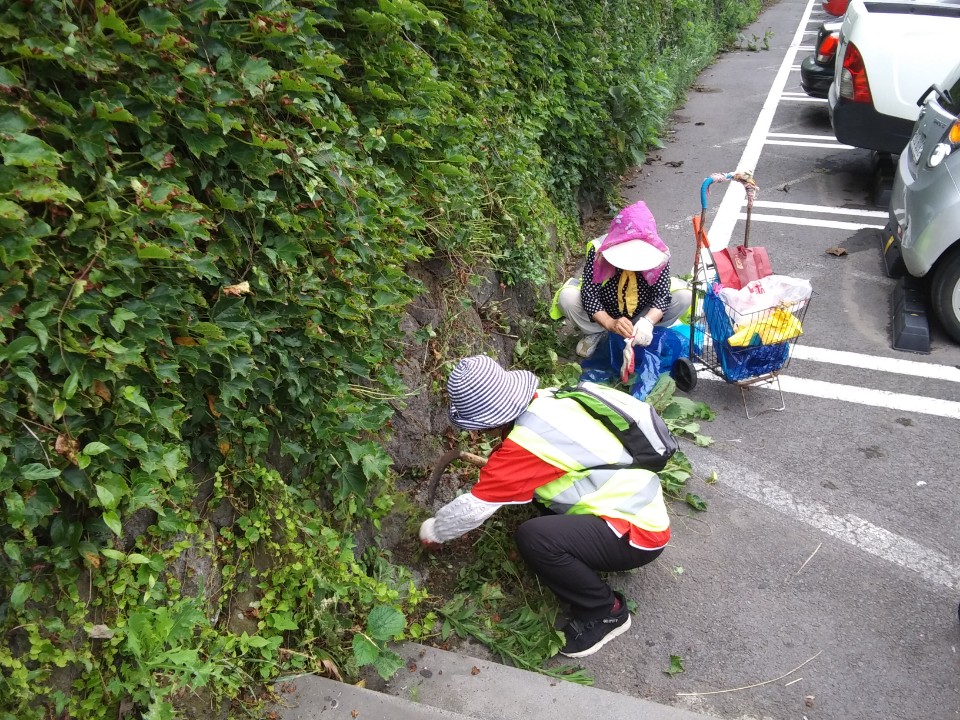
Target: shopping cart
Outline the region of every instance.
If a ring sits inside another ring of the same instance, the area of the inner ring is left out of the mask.
[[[722,297],[716,271],[716,266],[705,230],[708,190],[711,184],[731,180],[742,183],[747,193],[746,223],[743,246],[749,247],[751,214],[757,188],[750,173],[724,173],[705,178],[701,186],[701,214],[694,221],[696,251],[694,256],[688,356],[678,358],[673,365],[672,374],[679,389],[686,392],[693,390],[697,383],[697,364],[729,383],[739,386],[746,416],[749,420],[763,412],[783,410],[786,406],[778,374],[789,364],[792,348],[799,337],[810,298],[753,312],[740,312]],[[754,415],[750,415],[745,390],[751,386],[776,383],[780,406],[768,408]]]

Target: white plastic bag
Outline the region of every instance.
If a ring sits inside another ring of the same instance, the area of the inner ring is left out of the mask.
[[[809,280],[774,274],[751,282],[739,289],[725,288],[720,289],[720,296],[727,308],[729,314],[745,315],[769,309],[781,305],[792,305],[809,299],[812,293],[812,287]]]

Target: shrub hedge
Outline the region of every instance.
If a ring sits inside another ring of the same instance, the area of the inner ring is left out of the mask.
[[[546,281],[558,263],[548,236],[557,227],[564,247],[577,242],[577,199],[610,194],[619,174],[642,158],[685,85],[759,8],[757,0],[185,0],[10,0],[0,11],[0,348],[0,625],[9,641],[0,648],[0,717],[117,717],[118,711],[170,718],[185,689],[206,686],[215,695],[239,696],[256,681],[303,668],[348,676],[369,662],[387,676],[399,661],[383,645],[389,638],[422,633],[421,592],[381,555],[356,557],[351,534],[359,521],[378,522],[391,508],[389,465],[379,441],[392,412],[388,401],[407,392],[392,366],[405,350],[398,323],[406,304],[422,290],[407,270],[432,254],[464,267],[489,262],[506,282]],[[244,625],[235,620],[234,597],[254,597]]]

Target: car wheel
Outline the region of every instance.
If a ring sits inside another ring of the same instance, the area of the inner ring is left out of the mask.
[[[960,342],[960,246],[956,246],[938,265],[933,277],[931,289],[931,301],[933,309],[945,330],[955,341]]]

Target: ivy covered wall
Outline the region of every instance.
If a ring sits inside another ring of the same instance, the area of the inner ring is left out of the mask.
[[[687,83],[758,9],[758,0],[256,0],[10,0],[0,11],[0,606],[0,718],[117,717],[118,711],[170,718],[185,688],[206,686],[214,696],[241,696],[254,682],[305,669],[349,677],[368,662],[387,675],[399,661],[383,645],[388,638],[423,633],[422,590],[382,557],[354,552],[353,532],[361,521],[378,525],[394,503],[382,433],[393,411],[388,400],[407,392],[393,366],[405,351],[398,320],[421,289],[408,268],[431,256],[458,269],[491,266],[506,284],[552,280],[562,248],[579,245],[578,199],[608,197],[619,174],[642,159]],[[239,594],[251,601],[243,618],[233,611]]]

